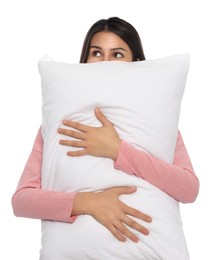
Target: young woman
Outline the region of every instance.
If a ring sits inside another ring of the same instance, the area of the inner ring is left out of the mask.
[[[49,191],[41,189],[41,171],[43,151],[43,141],[41,133],[41,129],[39,129],[33,148],[21,177],[16,191],[13,196],[12,201],[13,210],[16,216],[42,219],[65,222],[71,223],[76,220],[76,216],[83,214],[88,214],[104,226],[120,241],[124,241],[128,238],[134,242],[138,242],[138,237],[133,233],[133,229],[146,235],[150,234],[148,230],[133,219],[135,217],[143,220],[149,222],[153,221],[150,216],[133,208],[129,207],[119,200],[119,196],[125,194],[131,194],[136,192],[136,188],[128,187],[116,187],[97,193],[90,192],[76,193],[70,192],[66,193]],[[128,174],[132,174],[144,179],[157,187],[178,201],[184,203],[191,203],[196,199],[199,188],[199,182],[195,174],[180,132],[177,139],[174,160],[173,164],[169,164],[146,153],[136,149],[124,141],[120,139],[112,124],[97,107],[94,112],[96,117],[101,123],[102,127],[92,127],[80,124],[78,122],[64,121],[63,123],[67,128],[62,128],[57,130],[60,134],[72,137],[78,140],[74,141],[61,140],[59,145],[63,145],[81,148],[75,152],[68,152],[67,156],[77,156],[88,155],[109,158],[113,160],[113,167],[121,170]],[[100,20],[91,27],[86,36],[82,50],[80,62],[85,63],[116,60],[130,62],[141,60],[145,59],[140,38],[134,27],[127,22],[116,17],[105,20]]]

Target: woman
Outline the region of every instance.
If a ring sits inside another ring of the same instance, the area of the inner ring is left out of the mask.
[[[151,223],[151,217],[126,205],[119,200],[119,196],[123,194],[130,194],[136,192],[136,188],[132,187],[124,187],[112,188],[99,193],[86,192],[80,193],[65,193],[41,190],[41,171],[43,148],[43,140],[41,134],[41,129],[39,129],[33,148],[26,165],[15,193],[12,199],[12,203],[15,215],[18,216],[50,220],[72,223],[78,215],[85,214],[89,214],[100,223],[106,227],[119,241],[124,241],[128,238],[134,242],[138,242],[138,237],[133,233],[133,229],[142,233],[148,236],[149,231],[144,227],[137,223],[132,217],[138,218]],[[184,203],[188,203],[192,202],[196,199],[199,188],[199,182],[195,174],[180,133],[178,134],[173,165],[169,164],[150,155],[136,149],[120,139],[113,126],[98,108],[95,108],[95,117],[101,122],[102,127],[92,127],[69,121],[64,121],[63,125],[71,127],[71,130],[60,128],[57,132],[77,139],[77,141],[71,141],[61,140],[59,144],[74,147],[79,147],[80,150],[73,152],[68,152],[68,156],[77,156],[88,155],[109,158],[113,160],[113,167],[120,169],[127,174],[133,174],[144,179],[157,187],[178,201]],[[88,32],[85,39],[81,55],[80,62],[85,63],[116,60],[131,62],[145,59],[140,38],[133,26],[121,19],[116,17],[105,20],[100,20],[93,25]]]

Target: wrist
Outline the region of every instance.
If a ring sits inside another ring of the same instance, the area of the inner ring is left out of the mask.
[[[116,161],[118,156],[119,151],[122,140],[120,139],[118,139],[113,147],[113,151],[110,157],[113,161]]]
[[[89,208],[91,207],[91,203],[93,195],[93,193],[91,192],[78,192],[75,197],[73,205],[73,207],[71,215],[76,215],[89,214]]]

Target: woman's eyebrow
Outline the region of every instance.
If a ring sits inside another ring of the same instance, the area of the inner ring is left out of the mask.
[[[121,47],[117,47],[115,48],[111,48],[112,52],[113,51],[121,50],[127,52],[127,50]],[[92,45],[92,47],[91,45],[89,49],[93,48],[102,50],[102,48],[98,46],[94,45]]]
[[[102,50],[102,48],[98,46],[94,45],[93,45],[89,47],[91,48],[89,49],[94,48]]]
[[[114,51],[118,50],[122,50],[126,52],[127,52],[127,50],[121,47],[116,47],[118,48],[113,48],[110,50]]]

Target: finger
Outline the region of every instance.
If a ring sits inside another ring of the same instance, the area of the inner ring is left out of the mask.
[[[63,120],[63,125],[76,129],[80,131],[85,132],[88,130],[89,126],[82,124],[78,122],[76,122],[69,120]]]
[[[61,140],[60,139],[59,144],[66,146],[74,147],[81,148],[85,148],[84,142],[82,141],[75,141],[65,140]]]
[[[62,128],[59,128],[58,131],[58,133],[66,136],[72,137],[74,138],[83,140],[85,137],[85,133],[71,130]]]
[[[94,111],[95,113],[96,118],[100,121],[103,126],[107,126],[105,125],[109,126],[107,125],[112,125],[112,124],[101,111],[97,106]]]
[[[149,215],[145,214],[138,210],[134,208],[128,206],[123,203],[124,207],[124,209],[127,214],[142,220],[148,223],[151,223],[152,222],[152,218]]]
[[[111,225],[110,227],[107,227],[108,229],[113,235],[116,239],[122,242],[125,242],[126,240],[125,236],[121,234],[115,226]]]
[[[73,157],[84,156],[82,155],[87,155],[86,149],[80,149],[82,150],[75,151],[71,151],[67,152],[67,156]]]
[[[141,225],[137,222],[131,218],[126,216],[125,217],[123,222],[128,226],[135,230],[136,230],[141,233],[145,235],[149,235],[149,230]]]
[[[123,235],[127,238],[134,242],[138,242],[139,240],[140,239],[127,228],[126,227],[122,222],[118,222],[115,226],[121,233]]]
[[[119,196],[125,194],[129,194],[133,193],[138,189],[135,187],[124,186],[122,187],[117,187],[113,189],[115,190],[117,195]]]

